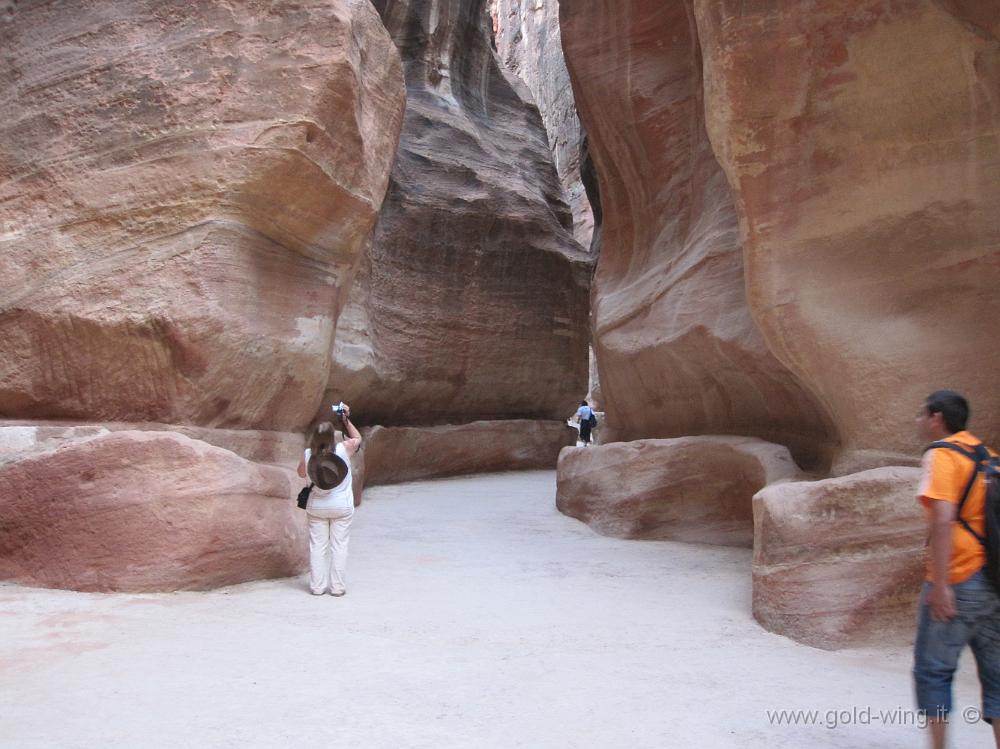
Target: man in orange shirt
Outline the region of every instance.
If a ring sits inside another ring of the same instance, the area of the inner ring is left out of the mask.
[[[982,570],[986,560],[985,549],[974,533],[984,537],[986,485],[982,473],[976,471],[977,462],[963,453],[974,453],[981,441],[966,430],[969,408],[966,399],[953,391],[941,390],[930,395],[917,417],[918,435],[925,441],[955,444],[962,452],[944,447],[929,448],[924,454],[919,499],[927,512],[929,531],[927,575],[920,598],[913,674],[918,706],[928,717],[933,749],[944,749],[948,715],[952,707],[951,688],[960,653],[968,643],[976,659],[982,690],[982,717],[992,724],[996,746],[1000,749],[1000,599]]]

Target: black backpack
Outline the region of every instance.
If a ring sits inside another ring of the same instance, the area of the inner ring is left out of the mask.
[[[592,409],[591,410],[590,415],[588,419],[588,422],[591,429],[595,428],[598,424],[596,415]]]
[[[983,571],[996,590],[1000,593],[1000,458],[992,456],[983,444],[978,444],[971,451],[957,444],[943,441],[931,443],[925,450],[941,448],[958,452],[975,463],[976,468],[972,472],[963,492],[957,511],[957,521],[982,544],[986,552],[987,561]],[[977,533],[962,516],[962,510],[979,475],[985,476],[986,490],[984,509],[985,536]]]

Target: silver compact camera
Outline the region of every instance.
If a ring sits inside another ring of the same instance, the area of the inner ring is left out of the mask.
[[[339,416],[341,416],[344,414],[345,406],[344,402],[340,402],[340,403],[332,406],[332,411]]]

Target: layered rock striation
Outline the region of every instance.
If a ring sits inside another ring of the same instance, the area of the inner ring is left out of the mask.
[[[5,144],[0,174],[0,415],[7,418],[48,418],[175,423],[235,428],[298,430],[308,424],[323,394],[338,309],[382,200],[401,124],[403,100],[401,62],[374,9],[356,0],[231,8],[214,3],[190,3],[174,8],[147,1],[75,3],[72,11],[47,3],[18,4],[0,27],[0,92],[6,104],[0,139]]]
[[[294,575],[305,561],[301,517],[291,501],[300,484],[289,475],[325,388],[337,317],[383,199],[402,121],[405,92],[400,57],[373,7],[359,0],[230,6],[214,3],[125,2],[12,4],[0,26],[0,94],[7,106],[0,133],[0,404],[0,515],[0,578],[88,590],[165,590],[210,587],[260,577]]]
[[[589,257],[571,237],[572,217],[563,200],[540,118],[523,85],[499,66],[492,47],[484,1],[420,0],[393,2],[375,2],[404,59],[407,94],[405,122],[390,186],[368,253],[344,314],[345,326],[338,336],[329,381],[328,400],[346,399],[365,423],[388,425],[438,425],[488,419],[563,419],[587,390]]]
[[[919,468],[885,467],[822,481],[784,483],[765,488],[754,497],[753,613],[766,628],[818,647],[833,648],[870,644],[905,631],[912,635],[913,615],[924,568],[926,525],[915,501]]]
[[[812,391],[833,419],[844,447],[834,471],[839,473],[910,460],[914,449],[912,416],[927,393],[944,386],[960,390],[972,400],[975,429],[995,443],[1000,437],[1000,396],[992,374],[1000,365],[1000,350],[992,344],[992,322],[1000,313],[998,248],[1000,244],[1000,6],[997,2],[877,1],[821,0],[806,13],[776,4],[698,1],[696,21],[704,52],[707,125],[714,149],[737,196],[743,227],[745,268],[751,309],[771,351]]]
[[[499,57],[503,64],[523,81],[529,90],[542,118],[555,167],[574,218],[574,237],[584,247],[590,246],[594,228],[594,215],[581,176],[581,160],[583,156],[583,134],[577,114],[568,72],[564,61],[559,20],[559,3],[555,0],[489,0],[489,9],[493,22],[493,39]]]
[[[559,455],[556,507],[562,512],[583,521],[602,534],[631,539],[669,540],[751,547],[754,538],[753,497],[760,490],[775,483],[803,477],[787,449],[755,438],[714,436],[658,440],[640,440],[608,444],[590,448],[565,448]]]
[[[1000,189],[1000,4],[940,0],[867,1],[819,0],[807,12],[779,3],[695,0],[672,4],[587,0],[561,6],[563,42],[579,109],[600,179],[603,240],[594,286],[594,338],[611,438],[631,439],[715,432],[757,435],[789,446],[798,462],[843,478],[766,488],[757,496],[753,607],[765,626],[816,645],[835,647],[883,635],[909,617],[919,572],[921,514],[912,497],[916,445],[912,417],[926,395],[941,386],[962,390],[973,403],[972,429],[992,443],[1000,439],[1000,401],[990,377],[1000,361],[990,323],[1000,311],[998,246]]]
[[[3,523],[0,535],[0,579],[42,586],[94,591],[153,591],[211,588],[260,578],[296,575],[305,562],[306,531],[292,502],[289,471],[250,462],[229,451],[171,432],[108,431],[99,429],[92,433],[7,447],[0,459]]]
[[[566,58],[600,184],[602,220],[601,254],[594,279],[593,304],[594,343],[609,437],[623,440],[705,434],[744,434],[786,444],[802,463],[822,465],[837,438],[825,413],[805,385],[773,355],[755,323],[746,288],[736,200],[709,142],[705,127],[701,46],[694,26],[691,2],[668,4],[631,0],[621,5],[594,0],[562,5],[561,14]]]

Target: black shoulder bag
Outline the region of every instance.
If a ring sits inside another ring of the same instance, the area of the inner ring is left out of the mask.
[[[297,506],[301,509],[306,509],[309,496],[314,485],[312,482],[309,485],[301,489],[297,497]]]

